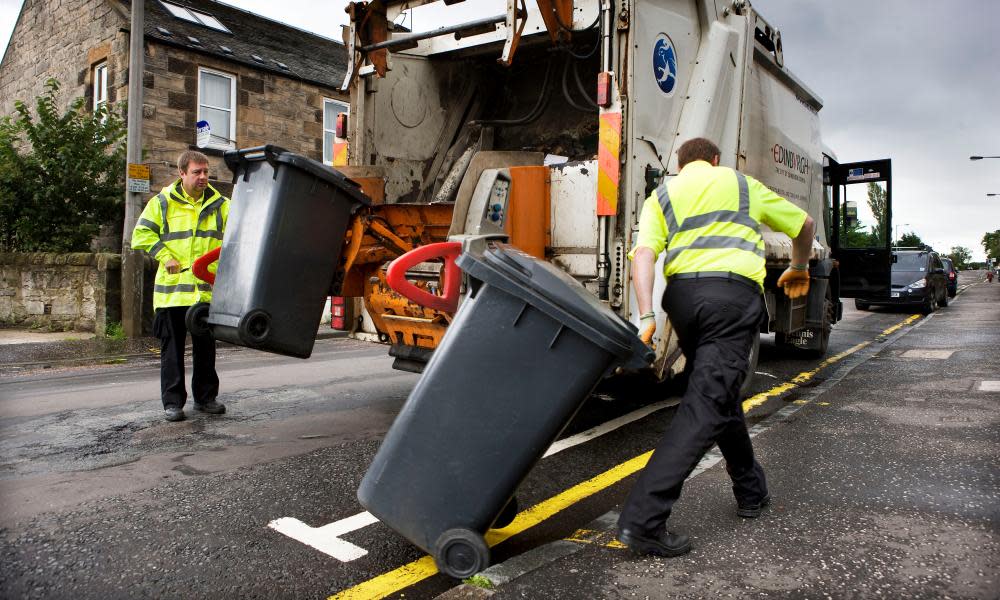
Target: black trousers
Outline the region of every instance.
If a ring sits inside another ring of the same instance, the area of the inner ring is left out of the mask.
[[[620,515],[619,526],[643,535],[656,536],[662,532],[674,504],[680,496],[683,483],[712,445],[717,443],[725,459],[737,501],[741,503],[757,503],[767,494],[764,472],[755,458],[745,422],[739,390],[749,370],[749,356],[754,335],[758,335],[764,303],[760,291],[743,282],[725,279],[671,280],[664,295],[663,303],[686,359],[687,387],[672,422],[631,491]]]
[[[160,340],[161,374],[161,398],[164,408],[174,407],[183,408],[187,397],[185,382],[184,351],[187,332],[185,318],[188,307],[171,307],[159,309],[154,314],[153,333]],[[195,403],[204,404],[216,399],[219,388],[219,379],[215,369],[215,340],[211,335],[192,336],[193,356],[192,391]]]

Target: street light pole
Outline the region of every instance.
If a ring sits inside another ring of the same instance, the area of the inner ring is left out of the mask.
[[[129,337],[139,337],[143,334],[142,326],[144,261],[140,252],[131,249],[132,231],[142,210],[143,196],[139,193],[126,191],[125,215],[123,228],[121,305],[123,331]],[[131,0],[130,47],[128,70],[127,158],[128,164],[139,164],[142,159],[141,145],[142,141],[144,51],[144,0]]]

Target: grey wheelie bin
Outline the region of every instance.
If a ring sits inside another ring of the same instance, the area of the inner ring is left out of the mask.
[[[462,254],[456,262],[469,278],[469,294],[388,433],[358,489],[360,503],[391,528],[434,557],[440,571],[456,578],[467,578],[489,565],[489,550],[482,535],[492,526],[501,528],[517,515],[513,492],[582,405],[600,379],[620,366],[638,369],[651,363],[654,353],[634,334],[634,328],[614,314],[575,280],[552,264],[533,258],[506,244],[497,244],[480,255]]]
[[[339,263],[341,251],[353,212],[371,202],[355,183],[330,167],[275,146],[268,145],[225,153],[226,164],[234,174],[234,189],[213,290],[213,298],[206,321],[216,339],[276,353],[305,358],[311,354],[326,298],[329,294]]]

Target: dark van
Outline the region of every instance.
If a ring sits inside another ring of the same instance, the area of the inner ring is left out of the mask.
[[[917,306],[927,315],[941,306],[947,306],[950,298],[947,289],[948,278],[942,260],[936,252],[928,250],[898,250],[893,253],[895,258],[892,268],[890,298],[855,298],[855,305],[858,310],[867,310],[873,305],[904,306]]]

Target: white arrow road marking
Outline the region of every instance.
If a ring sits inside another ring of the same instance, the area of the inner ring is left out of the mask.
[[[314,548],[342,562],[350,562],[366,555],[368,551],[338,537],[379,521],[367,511],[318,528],[314,528],[294,518],[288,517],[279,518],[269,523],[269,527],[285,535]]]

